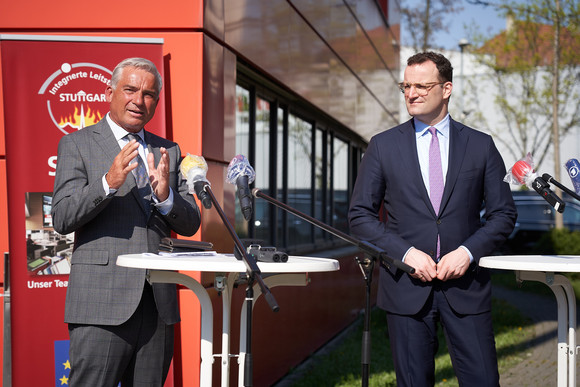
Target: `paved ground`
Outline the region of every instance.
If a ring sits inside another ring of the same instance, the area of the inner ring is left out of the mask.
[[[531,344],[525,360],[515,367],[500,376],[501,387],[534,387],[557,386],[557,307],[555,297],[546,297],[523,291],[510,290],[498,287],[493,287],[493,296],[505,300],[519,309],[524,314],[530,317],[535,322],[535,338]]]
[[[502,387],[544,387],[557,385],[557,307],[555,297],[550,297],[538,295],[522,290],[513,290],[497,287],[493,287],[493,296],[505,300],[519,309],[525,315],[530,317],[534,323],[535,337],[529,348],[524,361],[500,376],[500,383]],[[275,387],[289,387],[293,385],[293,379],[299,375],[301,368],[305,369],[312,365],[318,356],[322,356],[340,342],[341,338],[347,332],[343,333],[299,367],[296,371],[278,383]],[[576,386],[580,386],[580,377]],[[578,374],[578,365],[576,369]]]

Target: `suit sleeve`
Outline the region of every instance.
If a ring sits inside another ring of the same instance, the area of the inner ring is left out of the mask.
[[[59,234],[67,234],[73,232],[96,217],[106,206],[110,198],[105,195],[101,179],[107,170],[103,170],[98,178],[91,178],[88,168],[98,168],[99,166],[89,162],[80,150],[75,141],[77,137],[68,135],[60,140],[58,148],[58,159],[55,180],[52,208],[53,227]]]
[[[506,171],[504,163],[499,153],[492,140],[489,138],[483,185],[483,196],[485,204],[485,224],[464,241],[463,245],[469,249],[477,263],[481,257],[491,253],[494,249],[504,242],[513,230],[517,216],[517,211],[513,199],[509,185],[503,181]]]
[[[380,219],[379,215],[384,198],[388,183],[386,179],[387,175],[383,169],[381,159],[381,153],[379,149],[378,141],[374,138],[370,142],[361,163],[353,191],[349,213],[350,230],[356,238],[369,242],[383,249],[393,259],[402,260],[403,256],[412,245],[393,230],[387,227],[386,223]]]
[[[175,187],[172,183],[172,189],[174,189],[174,201],[172,209],[164,217],[166,221],[170,226],[172,230],[181,235],[188,236],[192,236],[198,229],[200,225],[200,213],[193,197],[190,193],[185,179],[183,179],[179,170],[179,166],[181,159],[181,152],[179,146],[176,144],[170,156],[173,167],[171,171],[175,171],[176,177]]]

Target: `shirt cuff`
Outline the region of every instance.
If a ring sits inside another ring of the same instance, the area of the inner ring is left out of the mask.
[[[405,262],[406,257],[411,250],[414,249],[414,246],[411,246],[405,253],[402,259],[402,262]]]
[[[468,248],[462,245],[459,247],[462,248],[468,253],[470,259],[470,263],[473,263],[474,259],[473,256]]]
[[[169,191],[169,195],[168,198],[164,201],[160,203],[158,199],[153,192],[152,197],[154,204],[158,211],[163,215],[167,215],[171,210],[173,206],[174,200],[173,191],[170,187]]]
[[[117,191],[117,189],[111,188],[109,186],[106,179],[106,173],[102,178],[102,183],[104,191],[106,196],[109,196],[115,194]]]

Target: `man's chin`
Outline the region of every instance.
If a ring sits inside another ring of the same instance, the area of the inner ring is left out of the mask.
[[[145,125],[148,121],[149,120],[131,118],[133,119],[126,120],[124,123],[123,128],[129,131],[136,132],[140,131]]]

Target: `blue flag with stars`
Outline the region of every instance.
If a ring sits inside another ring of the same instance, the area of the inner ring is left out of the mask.
[[[69,358],[69,340],[65,340],[61,341],[55,341],[54,344],[55,371],[55,386],[60,387],[58,386],[68,385],[68,382],[71,368]]]

